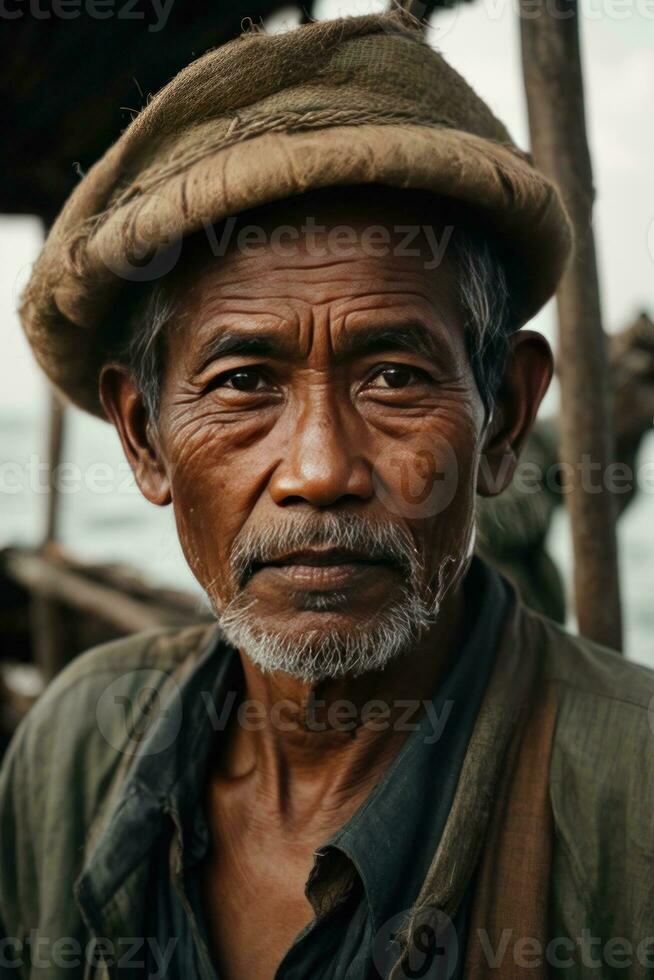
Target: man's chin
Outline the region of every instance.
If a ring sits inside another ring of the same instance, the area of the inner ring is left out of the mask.
[[[220,617],[220,624],[227,639],[265,672],[282,672],[307,682],[347,676],[356,676],[369,671],[382,669],[391,661],[414,646],[421,634],[434,620],[437,609],[429,609],[416,597],[407,594],[374,610],[353,609],[351,600],[336,593],[306,593],[301,597],[305,608],[282,613],[266,614],[256,609],[256,602],[242,600],[231,602]]]
[[[253,629],[269,636],[283,636],[294,642],[302,643],[318,634],[329,632],[347,642],[360,630],[374,630],[379,623],[381,610],[403,605],[404,601],[400,588],[386,589],[378,601],[372,602],[366,597],[353,595],[352,590],[295,590],[276,597],[274,602],[267,595],[264,600],[247,589],[233,602],[226,609],[221,620],[230,621],[235,617],[238,621],[251,623]]]

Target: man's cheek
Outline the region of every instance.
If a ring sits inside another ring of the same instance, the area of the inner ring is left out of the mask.
[[[216,526],[216,516],[210,510],[207,514],[205,509],[185,508],[179,499],[175,502],[175,517],[180,544],[189,566],[199,583],[207,591],[211,583],[223,582],[225,561],[221,554],[220,542],[216,540],[212,529]]]
[[[260,484],[257,480],[256,461],[248,454],[230,452],[214,441],[199,447],[190,442],[178,456],[175,463],[172,482],[173,506],[180,544],[194,576],[217,606],[231,598],[234,586],[229,559],[232,544],[256,505]]]
[[[226,577],[228,546],[231,535],[229,511],[226,505],[230,499],[223,480],[210,466],[203,471],[191,474],[179,467],[173,481],[173,506],[179,541],[190,568],[205,591],[219,584],[222,591]]]
[[[213,497],[222,497],[226,490],[226,482],[229,477],[231,459],[228,449],[205,428],[194,426],[177,431],[166,447],[166,452],[170,473],[173,502],[177,501],[187,509],[201,508],[208,502],[211,506]]]

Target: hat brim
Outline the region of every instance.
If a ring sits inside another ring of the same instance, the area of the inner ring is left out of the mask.
[[[136,278],[151,279],[165,273],[154,262],[148,271],[145,261],[197,230],[250,208],[325,187],[356,184],[379,184],[425,191],[463,203],[494,234],[506,266],[517,328],[532,318],[553,294],[570,252],[571,228],[556,188],[517,150],[491,140],[442,126],[387,123],[267,133],[198,156],[187,166],[163,174],[147,188],[138,188],[116,207],[96,200],[94,210],[101,218],[88,224],[83,242],[78,234],[62,260],[62,237],[59,233],[48,270],[49,286],[36,302],[28,293],[21,311],[24,326],[41,365],[57,387],[79,407],[104,418],[98,395],[98,375],[107,357],[106,326],[123,284]],[[94,168],[95,188],[115,186],[117,162],[109,152]],[[77,211],[72,195],[70,211]],[[73,260],[83,252],[83,263]]]

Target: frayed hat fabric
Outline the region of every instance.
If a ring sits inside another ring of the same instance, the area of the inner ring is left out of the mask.
[[[102,417],[97,378],[121,326],[110,319],[126,281],[152,278],[166,271],[156,265],[156,257],[175,256],[171,244],[210,224],[253,207],[326,186],[370,183],[429,191],[466,204],[494,232],[506,263],[517,327],[534,315],[554,292],[570,250],[570,227],[557,191],[512,142],[508,132],[466,82],[425,41],[415,20],[397,10],[393,13],[313,23],[278,36],[252,32],[210,52],[185,68],[148,103],[116,142],[81,180],[53,225],[21,299],[20,318],[36,358],[55,386],[75,404]]]

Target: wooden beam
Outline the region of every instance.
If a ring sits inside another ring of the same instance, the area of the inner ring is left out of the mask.
[[[7,574],[31,593],[50,602],[62,604],[99,618],[126,633],[134,632],[158,626],[181,625],[191,621],[200,621],[201,616],[191,617],[175,611],[163,609],[131,597],[112,587],[93,581],[77,571],[65,568],[62,563],[40,553],[12,551],[5,554],[5,566]],[[46,669],[46,676],[52,676]]]
[[[535,164],[558,185],[573,224],[576,240],[573,258],[561,282],[557,295],[559,334],[558,360],[561,386],[561,459],[568,473],[575,473],[565,489],[572,529],[576,612],[580,634],[620,650],[622,642],[622,632],[615,522],[615,500],[610,491],[602,487],[607,465],[614,457],[609,375],[601,311],[592,218],[594,195],[591,161],[587,140],[579,33],[579,14],[576,0],[561,0],[553,7],[549,0],[519,0],[523,71],[529,116],[532,151]],[[592,481],[603,488],[598,493],[588,484]]]

